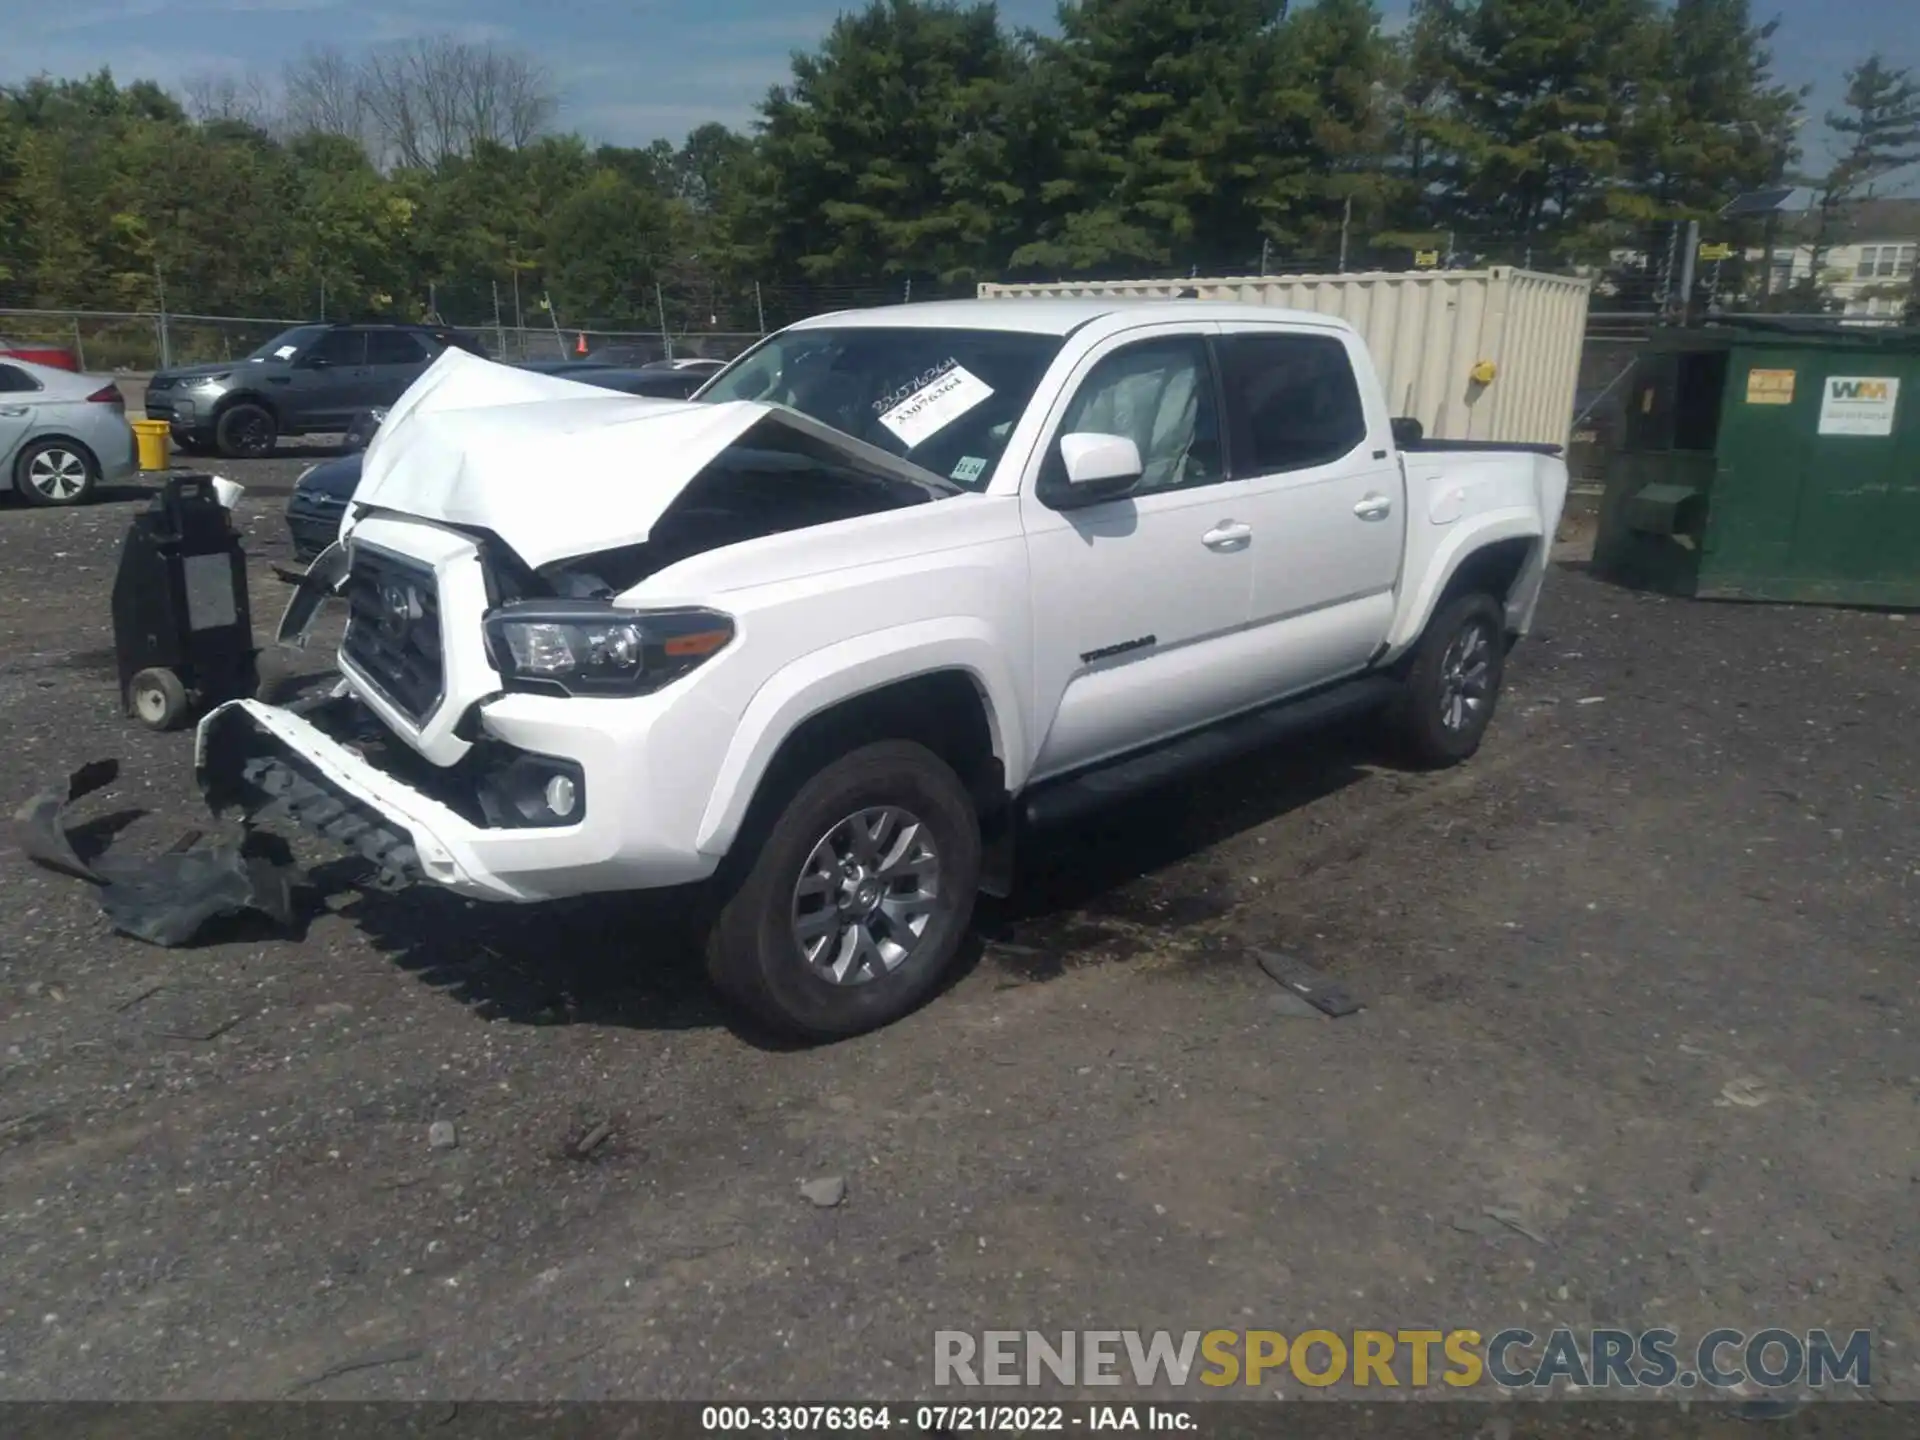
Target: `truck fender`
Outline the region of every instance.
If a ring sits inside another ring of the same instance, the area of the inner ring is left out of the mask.
[[[739,831],[755,793],[783,742],[806,720],[832,706],[893,683],[944,670],[965,672],[980,689],[995,755],[1004,768],[1006,787],[1014,791],[1024,782],[1028,757],[1012,675],[988,625],[976,620],[955,618],[926,621],[871,632],[804,655],[773,674],[755,693],[736,726],[697,833],[696,848],[705,855],[724,856]]]
[[[1482,512],[1455,523],[1437,545],[1426,563],[1420,566],[1416,586],[1408,592],[1387,639],[1387,659],[1395,658],[1420,637],[1451,581],[1475,553],[1501,541],[1525,538],[1541,542],[1535,547],[1543,556],[1547,545],[1542,537],[1539,512],[1529,506]],[[1509,627],[1523,630],[1531,618],[1532,598],[1537,595],[1543,571],[1538,555],[1524,567],[1509,596],[1499,597],[1507,604]]]

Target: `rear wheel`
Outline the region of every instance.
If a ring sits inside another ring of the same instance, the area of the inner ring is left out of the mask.
[[[71,441],[52,439],[37,442],[26,447],[16,463],[15,481],[18,491],[28,503],[41,506],[69,506],[84,503],[92,494],[100,477],[94,457],[83,447]]]
[[[238,403],[221,413],[216,426],[216,441],[220,454],[229,458],[266,458],[272,455],[277,439],[277,425],[272,413],[261,406],[249,403]]]
[[[1441,769],[1462,762],[1477,751],[1494,714],[1502,682],[1506,649],[1504,609],[1493,596],[1477,593],[1456,597],[1437,612],[1419,641],[1387,718],[1397,744],[1414,764]]]
[[[813,1039],[835,1039],[877,1028],[911,1011],[934,988],[953,959],[971,918],[980,872],[980,831],[975,809],[957,774],[933,752],[913,742],[887,741],[864,746],[831,762],[800,784],[769,824],[738,842],[753,859],[723,883],[721,906],[706,940],[709,974],[725,994],[779,1030]]]

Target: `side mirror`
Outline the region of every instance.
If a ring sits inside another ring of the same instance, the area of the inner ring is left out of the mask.
[[[1417,447],[1424,438],[1424,426],[1417,418],[1407,417],[1396,417],[1391,420],[1390,425],[1392,437],[1396,446],[1401,449],[1411,449]]]
[[[1070,508],[1090,505],[1124,496],[1142,478],[1144,467],[1137,444],[1130,437],[1101,433],[1078,432],[1061,436],[1059,444],[1067,485],[1058,495],[1056,508]]]

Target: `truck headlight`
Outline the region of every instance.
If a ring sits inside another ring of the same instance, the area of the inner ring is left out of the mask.
[[[597,601],[555,600],[516,602],[488,614],[484,626],[490,657],[509,689],[585,695],[632,695],[653,692],[698,666],[730,643],[735,633],[730,617],[699,608],[653,611],[627,610]]]

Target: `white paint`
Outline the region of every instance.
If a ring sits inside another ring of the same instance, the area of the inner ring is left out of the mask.
[[[877,418],[911,451],[992,396],[993,389],[958,363],[954,364]]]
[[[1888,437],[1893,434],[1901,380],[1896,377],[1835,377],[1825,381],[1818,431],[1822,435]]]
[[[1526,631],[1566,491],[1565,464],[1539,454],[1424,453],[1403,464],[1391,443],[1389,402],[1353,327],[1333,318],[1176,301],[1080,318],[1013,427],[988,489],[699,553],[650,576],[617,599],[634,607],[708,606],[734,617],[737,640],[687,676],[653,694],[618,699],[505,694],[481,638],[487,595],[473,542],[447,524],[484,525],[533,565],[639,539],[712,455],[769,418],[934,484],[911,466],[775,407],[638,400],[448,352],[401,401],[370,447],[361,496],[392,513],[354,522],[352,536],[431,565],[439,579],[445,699],[417,726],[396,712],[345,662],[346,683],[402,741],[444,768],[471,749],[454,728],[476,704],[478,733],[528,751],[574,759],[584,774],[581,822],[549,829],[477,828],[281,709],[242,701],[251,719],[313,762],[319,774],[408,830],[432,879],[475,897],[522,900],[683,884],[710,874],[732,843],[767,768],[794,727],[838,702],[935,670],[965,676],[981,698],[1009,789],[1180,733],[1404,654],[1454,570],[1484,543],[1522,537],[1539,552],[1508,599],[1510,626]],[[1312,469],[1142,494],[1062,513],[1041,505],[1033,489],[1078,389],[1100,360],[1141,340],[1275,325],[1339,338],[1357,371],[1367,435],[1348,455]],[[902,439],[933,433],[968,408],[977,379],[952,367],[888,410]],[[936,307],[926,327],[992,328],[1002,309],[990,303]],[[979,481],[988,465],[968,456],[954,477]],[[901,324],[901,306],[874,323]]]

